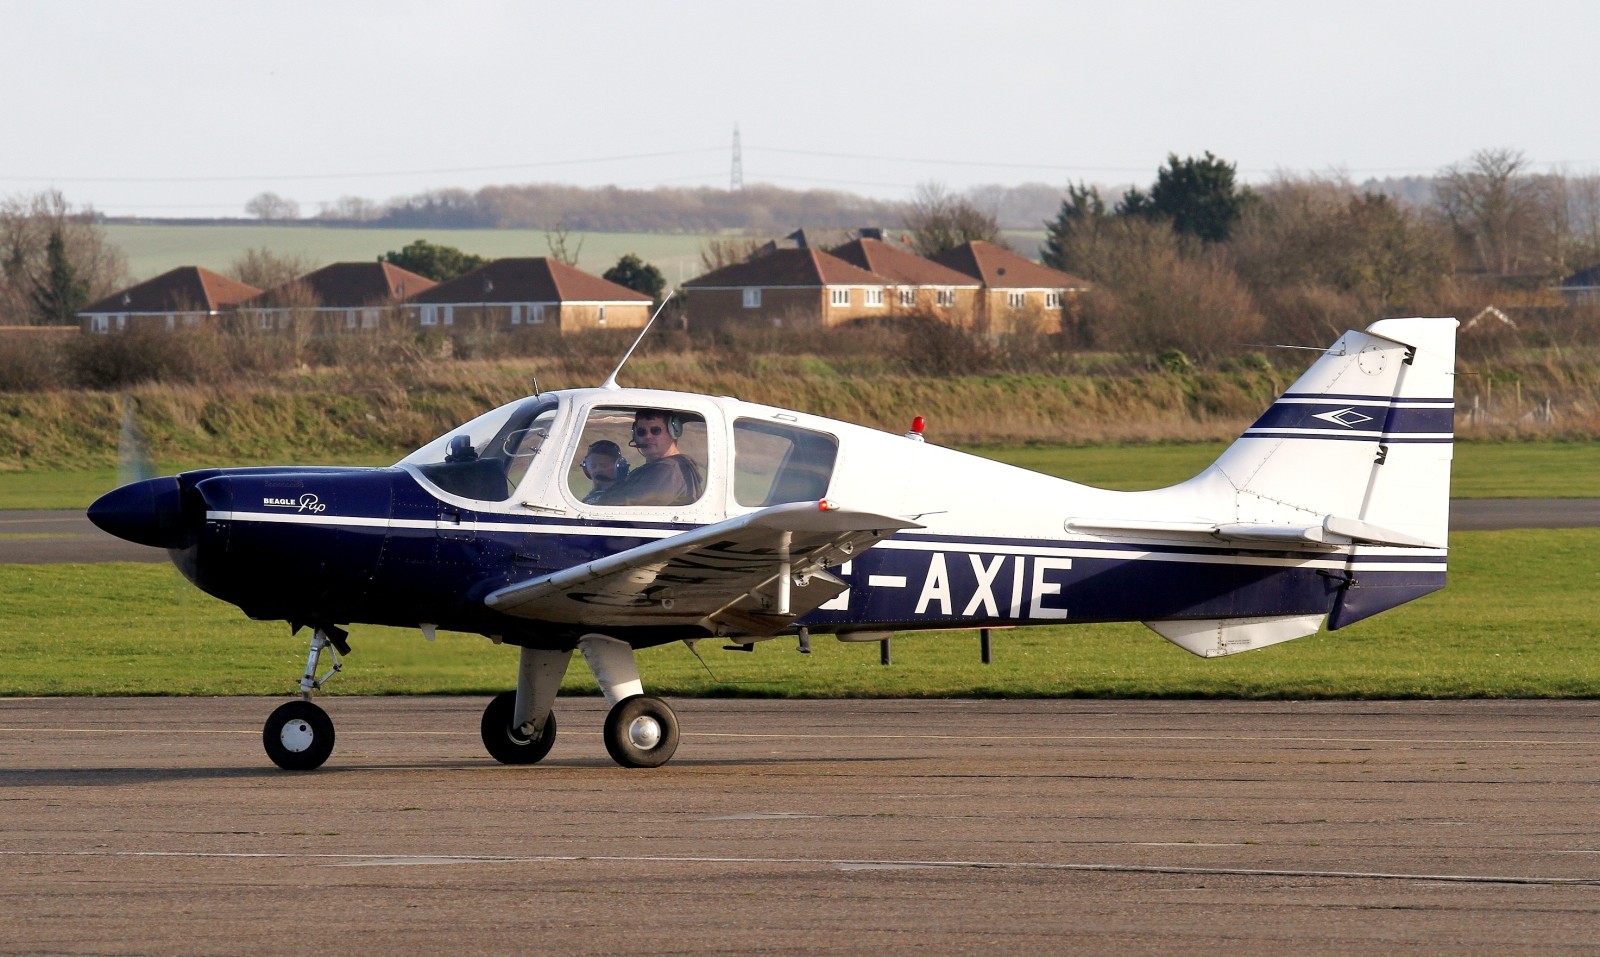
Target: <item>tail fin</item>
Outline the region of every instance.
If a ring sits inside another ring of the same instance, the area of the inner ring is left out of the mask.
[[[1224,519],[1204,529],[1210,536],[1255,547],[1310,542],[1353,545],[1327,613],[1328,628],[1336,629],[1444,587],[1453,435],[1455,319],[1408,318],[1378,320],[1362,332],[1348,332],[1299,378],[1210,468],[1179,488],[1214,502],[1218,493],[1232,497],[1228,506],[1207,513]],[[1258,614],[1254,616],[1146,622],[1153,630],[1197,655],[1226,655],[1308,635],[1318,630],[1323,614]]]
[[[1448,318],[1381,319],[1362,332],[1347,332],[1222,455],[1203,478],[1224,477],[1234,490],[1239,523],[1276,523],[1309,519],[1337,526],[1358,541],[1443,547],[1447,544],[1450,468],[1452,454],[1455,320]]]

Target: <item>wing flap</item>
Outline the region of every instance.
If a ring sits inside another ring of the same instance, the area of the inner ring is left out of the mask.
[[[780,505],[650,543],[492,592],[484,600],[489,607],[510,615],[543,621],[600,626],[699,624],[712,633],[772,635],[843,591],[846,584],[824,570],[900,530],[922,527],[911,520],[805,502]]]

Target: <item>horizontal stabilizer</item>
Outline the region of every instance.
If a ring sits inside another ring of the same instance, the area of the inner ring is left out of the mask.
[[[1296,546],[1309,544],[1336,547],[1357,544],[1373,544],[1419,548],[1442,547],[1413,536],[1356,519],[1329,515],[1318,525],[1258,523],[1152,522],[1102,520],[1070,522],[1069,530],[1097,535],[1163,539],[1205,538],[1233,545]]]

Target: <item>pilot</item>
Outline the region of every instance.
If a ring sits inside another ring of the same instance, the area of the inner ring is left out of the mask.
[[[600,440],[590,444],[581,463],[582,472],[592,483],[591,491],[583,498],[584,503],[596,504],[602,496],[628,475],[629,465],[617,444],[609,440]]]
[[[638,448],[646,462],[609,491],[594,499],[594,504],[671,506],[688,504],[698,499],[703,489],[703,481],[695,463],[678,449],[677,438],[682,435],[683,421],[679,414],[660,410],[647,409],[636,412],[630,446]]]

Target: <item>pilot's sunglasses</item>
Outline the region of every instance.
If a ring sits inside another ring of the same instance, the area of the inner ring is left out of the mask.
[[[635,436],[642,437],[649,435],[660,435],[666,430],[660,426],[652,427],[635,427],[634,432]]]

